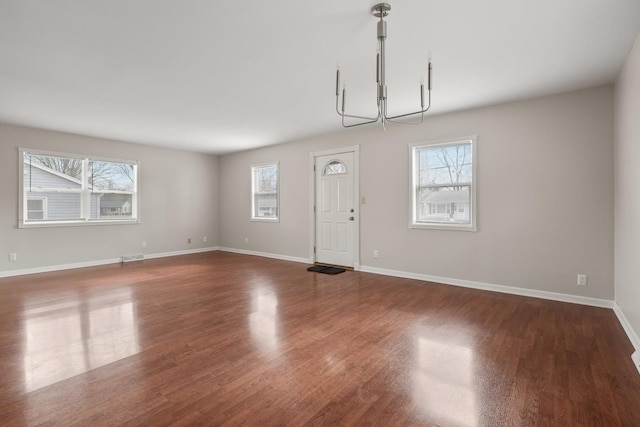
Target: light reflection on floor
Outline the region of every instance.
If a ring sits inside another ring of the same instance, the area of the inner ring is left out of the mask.
[[[29,307],[30,301],[25,301],[23,328],[25,346],[23,351],[24,386],[25,392],[30,392],[135,354],[140,352],[135,305],[130,288],[120,288],[106,293],[91,295],[87,298],[79,296],[70,302],[45,304],[40,303],[35,307]]]
[[[469,427],[474,427],[478,425],[478,415],[473,381],[474,377],[473,366],[473,353],[470,348],[445,342],[439,342],[418,336],[416,350],[415,369],[413,375],[412,394],[415,406],[432,420],[442,425],[451,425]]]
[[[252,312],[249,316],[249,322],[250,332],[253,342],[260,351],[266,352],[278,350],[279,346],[278,331],[278,300],[277,296],[269,286],[259,286],[251,290],[252,306]]]

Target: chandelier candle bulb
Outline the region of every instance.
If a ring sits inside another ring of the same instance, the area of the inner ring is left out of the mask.
[[[432,65],[430,61],[429,60],[428,69],[428,90],[431,91],[432,71]]]
[[[336,74],[336,96],[340,95],[339,94],[339,89],[340,73],[340,69],[338,66]]]
[[[346,111],[345,110],[345,106],[346,92],[346,86],[343,86],[342,97],[342,112]]]
[[[424,84],[421,83],[420,88],[421,86],[421,107],[424,108]]]
[[[380,83],[380,53],[378,52],[376,56],[376,82],[379,83]]]

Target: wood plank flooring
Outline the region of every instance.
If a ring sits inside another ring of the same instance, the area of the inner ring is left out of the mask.
[[[366,426],[421,425],[462,426],[640,426],[640,376],[629,359],[633,349],[612,310],[474,290],[350,271],[335,276],[308,272],[303,264],[221,252],[209,253],[0,279],[0,426],[27,425],[92,426],[103,425],[214,425],[243,426],[362,425]]]

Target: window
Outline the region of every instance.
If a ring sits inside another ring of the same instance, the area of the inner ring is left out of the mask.
[[[279,163],[272,163],[252,166],[252,213],[251,220],[279,221]]]
[[[325,166],[323,171],[323,175],[346,174],[347,172],[345,164],[343,162],[336,160],[332,160]]]
[[[409,145],[412,176],[411,193],[411,213],[410,228],[433,228],[476,231],[475,211],[475,164],[476,136],[467,138]]]
[[[46,212],[46,200],[48,199],[44,198],[32,198],[27,200],[27,219],[32,220],[43,220],[47,219]]]
[[[95,223],[112,223],[137,222],[137,175],[138,167],[137,162],[131,161],[101,159],[71,154],[63,154],[21,149],[19,153],[21,172],[20,227],[51,225],[71,225]]]

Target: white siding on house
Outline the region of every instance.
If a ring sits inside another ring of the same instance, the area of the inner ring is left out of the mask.
[[[25,188],[50,188],[73,189],[81,189],[82,187],[81,182],[71,177],[62,177],[61,174],[57,174],[41,166],[30,165],[25,161],[24,174],[24,184]]]
[[[31,193],[27,192],[27,200],[35,200],[45,198],[47,210],[45,220],[75,220],[80,218],[80,193],[68,193],[46,192],[39,192]]]
[[[46,199],[46,213],[43,219],[48,220],[74,220],[80,218],[81,200],[80,191],[82,187],[81,183],[71,177],[64,176],[49,169],[38,165],[32,165],[25,161],[24,174],[24,189],[27,200],[38,200],[44,198]],[[43,192],[42,189],[51,189],[78,190],[78,192]]]

